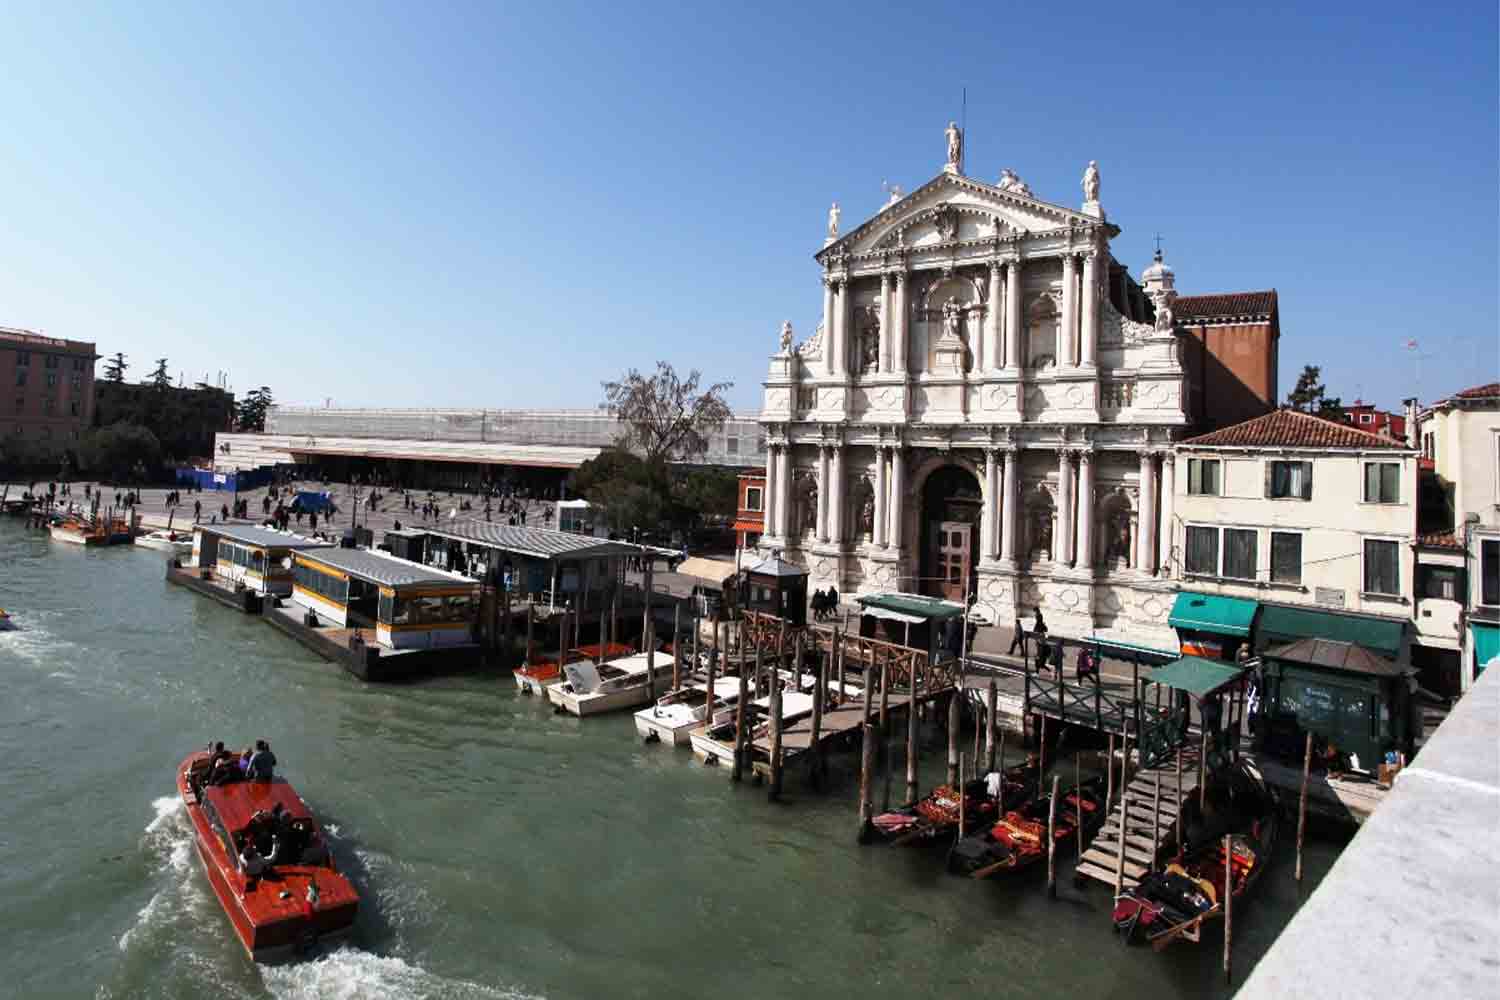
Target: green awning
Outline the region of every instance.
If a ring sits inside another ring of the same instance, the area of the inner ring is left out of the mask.
[[[1400,655],[1405,625],[1403,621],[1356,614],[1342,614],[1313,609],[1262,603],[1257,628],[1257,650],[1293,642],[1303,638],[1320,638],[1358,644],[1393,659]]]
[[[1470,626],[1472,635],[1475,658],[1474,668],[1476,677],[1489,666],[1494,665],[1500,668],[1500,627],[1471,621]]]
[[[1192,656],[1183,656],[1169,664],[1152,670],[1148,678],[1151,682],[1186,692],[1199,700],[1211,695],[1242,677],[1250,668],[1231,663]]]
[[[857,597],[856,602],[860,604],[864,613],[914,623],[925,621],[938,621],[963,615],[966,607],[959,603],[926,596],[900,593],[882,593]]]
[[[1258,605],[1257,601],[1186,591],[1178,593],[1168,620],[1169,625],[1175,628],[1186,629],[1242,638],[1249,636]]]
[[[1081,641],[1091,644],[1103,655],[1128,661],[1134,659],[1148,665],[1162,665],[1178,658],[1181,654],[1175,651],[1165,651],[1118,640],[1091,636]]]

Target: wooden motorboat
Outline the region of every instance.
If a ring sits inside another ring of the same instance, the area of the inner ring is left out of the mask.
[[[640,653],[603,663],[590,660],[580,660],[563,666],[565,680],[545,689],[550,702],[560,710],[582,717],[635,707],[651,702],[653,694],[647,654]],[[670,684],[670,674],[663,671],[664,664],[657,662],[655,666],[654,686],[659,689]]]
[[[1200,813],[1196,799],[1190,800],[1182,848],[1162,870],[1148,873],[1133,887],[1124,891],[1115,904],[1112,915],[1115,928],[1129,940],[1142,937],[1158,951],[1179,940],[1198,942],[1203,924],[1222,918],[1226,874],[1236,908],[1257,882],[1272,857],[1278,825],[1278,812],[1275,794],[1265,786],[1259,775],[1243,763],[1232,767],[1207,788],[1208,809]],[[1231,844],[1226,852],[1225,835]]]
[[[950,785],[944,784],[936,787],[926,796],[903,807],[876,815],[872,821],[872,832],[876,840],[899,846],[929,844],[949,839],[957,834],[960,822],[960,793]],[[989,775],[968,781],[963,788],[962,810],[965,827],[991,824],[999,814],[1026,801],[1036,793],[1037,761],[1030,759],[999,774]]]
[[[1052,795],[1033,798],[1016,809],[1008,810],[993,823],[958,841],[949,857],[949,871],[977,878],[986,878],[1027,868],[1046,859],[1048,851],[1047,837]],[[1093,778],[1078,786],[1060,791],[1053,827],[1057,854],[1078,845],[1080,820],[1084,837],[1090,838],[1105,822],[1107,811],[1103,798],[1104,778]]]
[[[351,883],[337,871],[323,835],[302,800],[284,779],[235,781],[216,785],[207,784],[212,757],[204,750],[185,759],[178,770],[177,786],[193,826],[195,846],[211,885],[246,952],[257,962],[276,961],[305,955],[350,933],[360,898]],[[269,816],[279,803],[287,817],[277,830]]]
[[[134,545],[178,555],[190,554],[193,546],[192,534],[165,530],[154,530],[136,536],[133,541]]]
[[[2,608],[0,608],[0,631],[6,631],[15,630],[19,627],[13,621],[10,615]]]
[[[710,725],[733,721],[739,698],[739,677],[716,678],[711,700],[705,681],[697,681],[660,697],[655,704],[635,713],[635,725],[638,733],[646,742],[659,742],[674,746],[688,745],[691,731],[703,727],[712,700],[712,718],[708,720]]]
[[[561,682],[563,678],[557,653],[547,653],[538,651],[528,662],[512,671],[517,687],[522,693],[545,696],[546,688]],[[623,657],[635,651],[632,646],[622,643],[595,643],[567,650],[566,663],[572,663],[581,660],[597,660]]]
[[[129,523],[124,518],[112,517],[91,518],[81,515],[67,515],[54,520],[49,526],[50,537],[57,541],[88,546],[99,546],[130,543],[132,535]]]

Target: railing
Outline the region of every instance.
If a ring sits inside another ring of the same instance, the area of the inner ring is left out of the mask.
[[[1060,671],[1056,681],[1047,681],[1028,670],[1025,680],[1025,702],[1028,714],[1037,713],[1057,717],[1063,721],[1085,724],[1098,730],[1131,733],[1139,733],[1138,699],[1109,692],[1097,681],[1090,683],[1070,683],[1062,680]]]
[[[886,641],[863,637],[832,625],[814,624],[799,626],[767,613],[747,610],[742,615],[743,642],[747,651],[759,650],[777,655],[790,654],[799,632],[811,649],[831,655],[836,647],[845,667],[858,669],[865,677],[873,677],[883,673],[892,689],[901,688],[917,693],[931,693],[958,685],[961,673],[961,661],[955,658],[933,662],[926,652]]]

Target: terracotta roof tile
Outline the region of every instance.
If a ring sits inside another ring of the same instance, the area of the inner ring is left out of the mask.
[[[1417,543],[1420,547],[1452,550],[1462,552],[1464,547],[1452,531],[1426,533],[1419,536]]]
[[[1279,409],[1263,416],[1182,441],[1183,446],[1292,447],[1407,450],[1406,443],[1317,416],[1290,409]]]
[[[1458,398],[1484,398],[1500,396],[1500,382],[1495,382],[1484,385],[1478,386],[1463,390],[1454,395]]]
[[[1178,297],[1173,304],[1174,317],[1179,320],[1231,317],[1266,317],[1277,310],[1277,292],[1273,289],[1264,291],[1199,295]]]

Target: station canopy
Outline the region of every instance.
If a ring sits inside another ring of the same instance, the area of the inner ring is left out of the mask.
[[[909,624],[918,624],[931,621],[941,621],[964,615],[965,608],[963,604],[932,597],[901,593],[880,593],[855,597],[863,613],[874,617]]]
[[[1193,656],[1183,656],[1172,662],[1152,670],[1148,677],[1150,682],[1185,692],[1200,700],[1214,694],[1238,680],[1249,671],[1249,667],[1222,661]]]
[[[462,576],[369,550],[337,548],[301,553],[301,558],[333,569],[372,583],[389,588],[438,585],[459,586],[472,585],[476,582]]]
[[[635,555],[644,551],[641,546],[556,530],[518,526],[465,519],[455,519],[422,529],[429,535],[460,541],[545,560],[595,558],[619,555]]]
[[[260,548],[289,549],[312,549],[332,546],[331,542],[307,536],[254,525],[208,525],[200,524],[195,526],[195,530],[241,544]]]

